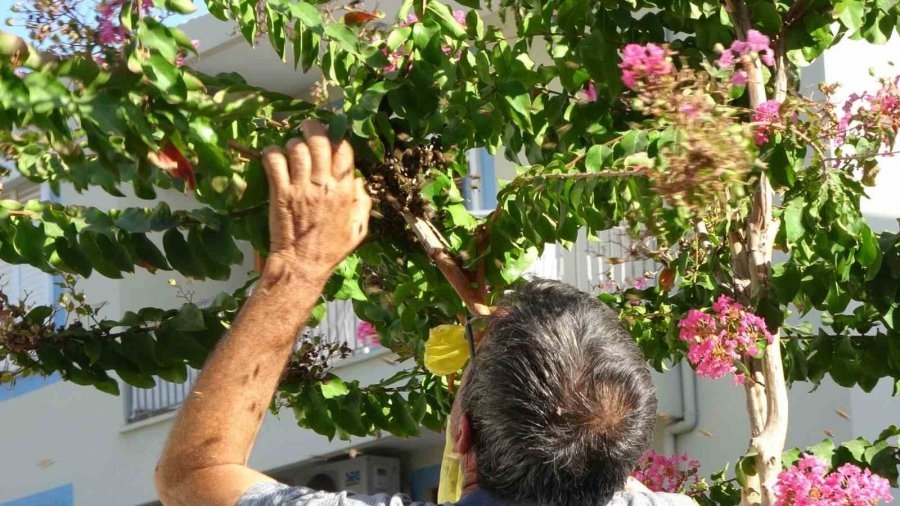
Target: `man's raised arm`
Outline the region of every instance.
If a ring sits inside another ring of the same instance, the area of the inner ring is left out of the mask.
[[[165,506],[233,506],[244,492],[253,485],[272,479],[247,467],[250,452],[297,335],[307,319],[333,269],[361,242],[366,233],[371,202],[360,179],[353,175],[353,153],[347,141],[333,148],[326,131],[318,122],[307,120],[303,125],[304,141],[293,139],[286,145],[287,156],[277,147],[266,148],[262,156],[269,183],[269,221],[271,248],[261,279],[233,325],[206,363],[171,432],[156,471],[157,490]]]

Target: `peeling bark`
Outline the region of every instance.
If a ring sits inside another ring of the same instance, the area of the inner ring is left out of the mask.
[[[742,491],[742,503],[751,506],[773,506],[775,502],[774,487],[782,467],[781,457],[786,439],[788,419],[788,398],[781,353],[779,329],[772,331],[776,338],[773,344],[768,346],[760,359],[747,359],[745,363],[750,373],[746,383],[747,407],[751,428],[750,450],[756,453],[756,476],[750,476]],[[732,254],[732,265],[738,298],[746,305],[766,299],[768,291],[774,238],[780,224],[772,216],[773,190],[764,172],[760,177],[751,199],[751,208],[744,227],[736,227],[729,237]],[[775,100],[783,100],[787,92],[787,72],[783,41],[779,35],[774,48],[776,59],[774,94]],[[748,89],[751,107],[755,108],[766,100],[766,90],[759,61],[745,67],[749,77]],[[734,22],[738,36],[744,39],[751,26],[750,13],[744,0],[726,0],[725,4]],[[802,15],[802,6],[791,10],[790,22]]]
[[[438,230],[427,220],[398,209],[401,214],[425,250],[431,260],[444,275],[466,306],[470,313],[477,315],[490,315],[489,309],[483,295],[485,290],[473,289],[473,284],[463,269],[449,253],[448,245]]]

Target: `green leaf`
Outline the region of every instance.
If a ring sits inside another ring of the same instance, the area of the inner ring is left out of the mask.
[[[46,265],[45,255],[43,249],[46,237],[43,224],[33,225],[30,221],[20,220],[16,225],[14,242],[18,253],[32,265],[40,267]]]
[[[206,329],[202,312],[199,307],[191,303],[184,303],[176,315],[172,320],[172,325],[175,330],[183,332],[188,332],[201,331]]]
[[[324,32],[331,40],[337,41],[344,50],[353,54],[358,54],[358,42],[357,37],[353,31],[346,25],[341,23],[333,23],[326,26]]]
[[[229,230],[215,230],[210,227],[203,227],[200,233],[200,238],[206,253],[215,262],[224,266],[234,265],[242,263],[244,259],[244,255],[238,247],[234,239]]]
[[[328,374],[325,379],[320,382],[320,386],[322,395],[325,399],[330,399],[343,396],[348,394],[349,390],[346,384],[338,377],[333,374]]]
[[[145,233],[151,230],[151,219],[147,212],[141,208],[126,208],[114,221],[115,225],[130,233]]]
[[[449,7],[441,3],[435,1],[426,3],[426,13],[430,13],[434,14],[443,34],[448,35],[457,40],[465,38],[466,34],[465,27],[460,24],[454,17]]]
[[[428,46],[432,39],[440,30],[438,26],[433,22],[427,19],[426,21],[413,24],[413,39],[415,47],[420,50],[425,50]]]
[[[62,237],[56,237],[55,242],[56,252],[68,268],[72,272],[86,278],[90,276],[93,270],[89,259],[78,246],[71,246],[66,238]]]
[[[509,106],[516,112],[518,117],[514,116],[514,118],[524,128],[531,130],[532,126],[531,119],[531,101],[528,93],[524,92],[521,93],[504,95],[504,99]]]
[[[800,198],[795,198],[788,203],[783,212],[783,220],[787,241],[789,245],[796,244],[799,239],[804,236],[805,230],[802,221],[804,209],[804,201]]]
[[[316,432],[329,438],[329,440],[333,439],[336,432],[336,427],[329,413],[328,407],[322,394],[319,388],[314,385],[306,385],[298,398],[299,403],[294,405],[295,414],[297,414],[298,422],[302,420],[305,425]]]
[[[33,324],[38,325],[43,324],[46,319],[50,317],[53,313],[53,309],[48,306],[38,306],[33,308],[26,314],[25,319]]]
[[[190,14],[195,12],[196,10],[191,0],[164,0],[164,6],[167,10],[181,14]]]
[[[419,422],[414,418],[407,402],[397,391],[391,397],[391,405],[390,410],[391,422],[391,432],[395,435],[402,437],[408,437],[418,435],[419,431]]]
[[[865,267],[871,267],[879,258],[880,251],[878,247],[878,243],[876,238],[871,230],[868,226],[863,225],[859,236],[860,244],[857,253],[857,259],[859,263]]]
[[[156,269],[168,270],[172,269],[163,254],[155,244],[144,234],[131,234],[130,237],[132,246],[137,259],[151,266]]]
[[[205,277],[205,269],[198,259],[193,253],[181,232],[175,228],[171,228],[164,233],[163,240],[163,246],[168,260],[172,267],[184,275],[190,277],[197,279],[201,279]]]
[[[117,369],[116,372],[121,378],[124,381],[130,385],[138,388],[147,389],[153,388],[156,386],[156,382],[151,375],[145,374],[131,370],[125,369]]]
[[[413,29],[410,25],[392,30],[388,35],[386,40],[386,44],[388,51],[392,52],[405,43],[412,36]]]
[[[98,239],[103,238],[109,241],[106,236],[96,234],[85,229],[79,236],[79,242],[84,255],[90,260],[92,265],[95,270],[104,276],[110,278],[122,278],[121,271],[109,258],[109,251],[104,251],[98,244]]]
[[[398,88],[402,84],[392,81],[381,81],[374,84],[363,92],[358,104],[361,109],[371,113],[376,112],[379,108],[382,99],[385,94],[394,89]]]
[[[809,448],[807,453],[808,453],[830,464],[835,448],[833,441],[828,439],[820,443]]]
[[[597,144],[590,147],[587,152],[585,160],[586,169],[590,172],[597,172],[609,168],[613,155],[613,151],[609,146]]]
[[[750,9],[753,26],[768,34],[776,34],[780,32],[783,25],[781,17],[774,3],[768,0],[754,2],[749,5]]]
[[[838,0],[834,5],[832,13],[835,19],[839,19],[842,24],[852,33],[857,32],[862,26],[864,22],[866,12],[864,0]]]
[[[363,411],[363,399],[361,391],[357,385],[352,385],[348,394],[337,399],[338,403],[337,409],[332,409],[332,414],[333,420],[338,427],[351,435],[362,437],[369,433],[369,429],[363,421],[362,417]]]
[[[292,14],[305,26],[313,28],[322,27],[323,21],[321,14],[317,8],[309,3],[300,1],[300,2],[292,3],[290,6]]]

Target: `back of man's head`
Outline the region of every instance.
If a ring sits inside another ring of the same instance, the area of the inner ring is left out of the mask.
[[[605,505],[623,484],[650,442],[656,418],[656,394],[642,353],[618,320],[615,312],[594,298],[563,283],[541,280],[531,282],[505,297],[489,322],[486,338],[477,355],[462,392],[463,411],[470,417],[480,487],[501,499],[545,505]]]

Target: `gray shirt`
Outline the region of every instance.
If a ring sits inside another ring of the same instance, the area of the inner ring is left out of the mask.
[[[318,492],[304,487],[292,487],[276,483],[261,483],[250,488],[238,502],[236,506],[437,506],[430,503],[414,502],[402,495],[379,494],[374,496],[363,496],[345,492],[337,493]],[[694,501],[684,495],[640,492],[618,492],[607,506],[695,506]],[[483,491],[477,491],[464,496],[457,506],[501,506],[509,503],[495,499]]]

